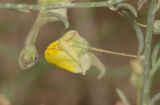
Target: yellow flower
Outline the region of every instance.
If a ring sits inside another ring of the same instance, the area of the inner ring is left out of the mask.
[[[105,69],[100,62],[99,59],[97,59],[95,55],[90,52],[89,49],[90,47],[88,42],[77,33],[79,32],[73,31],[68,31],[64,36],[57,40],[53,42],[46,48],[45,53],[45,59],[46,59],[48,63],[53,64],[63,69],[73,73],[80,73],[84,75],[85,75],[88,69],[93,65],[95,65],[98,69],[102,68],[104,70],[99,70],[102,71],[98,78],[101,78],[104,74]],[[96,64],[100,63],[100,65],[100,66]]]

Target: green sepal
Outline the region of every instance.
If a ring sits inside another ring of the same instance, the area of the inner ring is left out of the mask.
[[[38,59],[38,53],[35,46],[31,44],[32,45],[28,45],[21,50],[19,57],[19,64],[22,69],[27,69],[33,66]]]

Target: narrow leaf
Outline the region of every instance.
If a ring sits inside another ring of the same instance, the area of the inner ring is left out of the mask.
[[[69,27],[69,23],[67,19],[67,18],[62,15],[58,13],[56,13],[53,11],[48,10],[48,11],[45,12],[44,18],[47,17],[51,18],[55,18],[55,17],[64,23],[65,27],[68,28]]]

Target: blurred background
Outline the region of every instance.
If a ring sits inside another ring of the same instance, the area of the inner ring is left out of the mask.
[[[93,8],[91,9],[69,9],[68,14],[68,18],[70,23],[70,27],[66,30],[62,22],[49,23],[40,30],[37,41],[36,45],[39,53],[39,59],[37,63],[31,68],[27,70],[22,70],[19,66],[18,61],[18,57],[19,53],[24,46],[24,43],[27,36],[37,15],[37,12],[25,13],[15,11],[7,10],[0,10],[0,105],[123,105],[120,100],[116,92],[116,88],[120,88],[131,101],[132,105],[136,105],[137,92],[135,87],[131,82],[131,74],[132,68],[130,62],[134,59],[126,57],[100,53],[95,53],[105,65],[107,69],[105,77],[101,80],[96,80],[97,73],[94,67],[93,70],[88,71],[86,77],[79,74],[73,74],[69,72],[63,70],[47,63],[44,58],[44,51],[47,46],[53,41],[54,41],[60,37],[70,29],[78,30],[81,35],[89,41],[92,46],[99,48],[131,54],[137,54],[137,41],[136,36],[134,30],[128,20],[128,19],[122,16],[116,12],[111,11],[107,8]],[[36,4],[37,0],[0,0],[0,2],[7,3],[21,3]],[[146,14],[143,9],[139,14],[138,20],[145,24],[146,18]],[[153,93],[158,92],[159,87],[158,82],[154,82]],[[97,0],[75,0],[75,2],[84,2],[95,1]],[[137,8],[136,1],[130,2]]]

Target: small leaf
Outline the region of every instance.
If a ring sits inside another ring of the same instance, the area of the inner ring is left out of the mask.
[[[116,89],[116,91],[118,95],[122,101],[124,105],[131,105],[129,101],[122,91],[120,89]]]
[[[45,11],[44,16],[44,18],[51,18],[55,19],[55,17],[64,23],[65,27],[68,28],[69,27],[69,23],[66,17],[65,17],[59,13],[57,13],[51,10],[47,10],[49,11]]]
[[[67,10],[69,9],[65,8],[62,8],[64,9],[54,9],[46,10],[42,11],[44,12],[44,15],[43,20],[47,22],[46,23],[51,21],[52,22],[56,22],[54,21],[61,20],[65,25],[67,29],[69,27],[69,23],[67,19]],[[43,6],[57,4],[66,3],[70,3],[75,0],[38,0],[38,4],[41,5],[45,5]]]

